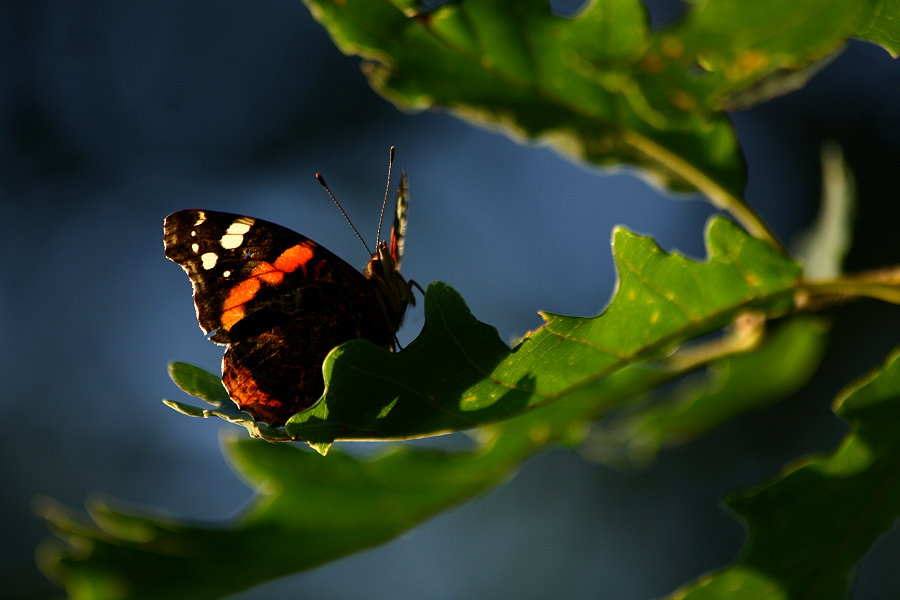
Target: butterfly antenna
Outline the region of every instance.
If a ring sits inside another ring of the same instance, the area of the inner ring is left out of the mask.
[[[389,193],[392,174],[392,168],[395,152],[395,146],[391,145],[389,149],[389,159],[387,181],[377,229],[376,242],[377,247],[381,240],[382,225]]]
[[[360,233],[351,220],[343,207],[332,192],[320,173],[316,173],[315,176],[318,181],[326,191],[356,235],[371,256],[373,254],[361,235]]]

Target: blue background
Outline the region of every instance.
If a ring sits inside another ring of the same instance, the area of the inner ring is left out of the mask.
[[[0,574],[6,598],[44,598],[55,589],[34,568],[34,547],[48,534],[29,506],[42,493],[76,507],[93,494],[203,520],[225,519],[251,498],[251,492],[231,473],[218,449],[223,423],[186,418],[160,404],[161,397],[185,398],[166,377],[166,362],[180,359],[217,370],[222,349],[205,341],[195,321],[188,282],[180,268],[162,258],[162,217],[177,209],[195,207],[239,212],[275,221],[311,236],[354,264],[364,265],[366,253],[312,176],[321,170],[363,234],[374,237],[389,144],[397,145],[397,164],[410,172],[412,199],[404,274],[422,283],[441,279],[462,292],[476,316],[511,339],[540,325],[537,310],[583,315],[599,313],[612,291],[614,276],[608,243],[614,224],[652,235],[665,247],[703,257],[702,228],[711,211],[705,202],[663,194],[631,170],[601,173],[571,163],[544,147],[519,145],[436,112],[403,114],[369,90],[354,58],[341,56],[298,0],[162,0],[155,2],[7,0],[0,5],[0,198],[4,246],[0,314],[3,433]],[[377,549],[235,596],[244,600],[282,595],[337,598],[644,598],[662,595],[703,572],[726,564],[739,553],[743,529],[720,508],[726,490],[762,480],[793,456],[832,447],[846,429],[828,407],[839,388],[881,361],[900,336],[900,318],[893,307],[868,301],[839,310],[828,354],[814,385],[778,407],[746,416],[685,447],[666,452],[647,471],[627,472],[591,464],[570,451],[551,451],[528,462],[512,482]],[[859,180],[858,240],[848,266],[866,268],[900,262],[898,198],[900,157],[900,65],[875,46],[855,42],[804,90],[733,116],[750,165],[747,197],[787,242],[812,219],[819,197],[819,148],[826,138],[840,141]],[[900,535],[894,530],[863,560],[855,598],[876,599],[900,596]],[[677,17],[679,4],[651,2],[655,24]],[[413,312],[400,338],[410,341],[422,325],[421,312]]]

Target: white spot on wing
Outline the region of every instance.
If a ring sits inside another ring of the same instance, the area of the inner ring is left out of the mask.
[[[243,237],[250,229],[254,222],[253,218],[245,217],[241,217],[232,223],[228,228],[220,240],[222,247],[228,250],[238,248],[243,242]]]
[[[204,222],[205,222],[206,218],[205,212],[201,211],[198,211],[197,215],[197,219],[195,223],[194,222],[194,227],[196,227],[200,225]],[[194,232],[192,232],[193,236]]]
[[[208,252],[201,255],[202,267],[204,270],[208,270],[214,268],[216,264],[218,259],[218,255],[212,252]]]
[[[231,271],[229,270],[227,270],[222,273],[222,276],[226,278],[231,276]]]
[[[194,242],[191,246],[192,251],[195,253],[199,252],[199,244],[195,243]]]

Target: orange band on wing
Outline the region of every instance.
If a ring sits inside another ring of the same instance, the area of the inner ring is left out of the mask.
[[[223,310],[221,322],[224,329],[229,329],[237,322],[245,316],[244,305],[254,298],[261,286],[260,280],[256,278],[251,278],[243,281],[231,289],[223,304]]]
[[[271,264],[266,262],[261,262],[255,266],[251,273],[251,277],[261,280],[270,285],[276,285],[282,283],[284,276],[284,272]]]
[[[299,268],[303,269],[305,275],[305,267],[307,262],[313,257],[314,253],[307,243],[293,246],[284,251],[274,262],[274,267],[284,272],[292,272]]]
[[[221,319],[221,323],[224,329],[228,330],[245,316],[244,305],[256,296],[263,282],[270,285],[279,285],[283,280],[286,273],[290,273],[301,267],[306,276],[306,263],[312,258],[314,253],[310,247],[311,241],[288,248],[273,263],[259,262],[253,269],[249,278],[243,281],[231,289],[222,306],[223,311]]]
[[[285,412],[284,403],[278,399],[260,389],[258,384],[252,375],[252,371],[246,367],[238,364],[231,364],[223,372],[223,382],[230,395],[240,409],[252,412],[257,419],[273,423]],[[283,424],[284,417],[280,417]]]

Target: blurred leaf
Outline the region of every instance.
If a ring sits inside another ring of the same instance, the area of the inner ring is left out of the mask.
[[[694,8],[684,20],[662,36],[673,35],[683,43],[685,54],[696,58],[705,69],[717,75],[711,78],[723,90],[727,87],[736,90],[750,82],[779,69],[794,69],[825,57],[839,48],[852,34],[852,22],[870,6],[872,0],[794,0],[790,2],[771,0],[748,3],[737,0],[705,0],[694,4]]]
[[[727,503],[745,522],[749,531],[749,539],[739,560],[727,569],[704,578],[671,596],[678,599],[727,598],[739,600],[747,598],[813,598],[823,600],[847,598],[848,581],[853,567],[875,540],[900,517],[900,352],[895,352],[882,369],[844,391],[835,402],[835,412],[851,423],[851,430],[832,454],[798,461],[769,483],[734,495]]]
[[[822,149],[822,198],[818,216],[808,231],[797,240],[798,251],[794,254],[804,266],[804,273],[807,279],[814,280],[834,279],[842,274],[844,257],[851,247],[852,237],[855,190],[853,175],[844,159],[842,149],[835,143],[831,142],[824,145]]]
[[[525,458],[552,443],[578,443],[585,429],[584,422],[599,411],[658,384],[660,374],[648,368],[633,367],[595,384],[590,392],[478,431],[476,449],[459,453],[394,446],[375,458],[361,459],[337,450],[323,457],[287,444],[268,444],[249,439],[225,441],[226,455],[233,467],[256,492],[256,498],[229,524],[192,524],[166,517],[117,510],[96,501],[89,508],[91,522],[85,522],[55,503],[46,500],[37,509],[64,543],[47,543],[39,550],[39,563],[43,571],[67,590],[70,600],[215,599],[282,576],[301,571],[387,541],[445,509],[504,482]]]
[[[642,465],[653,459],[662,447],[686,442],[713,429],[722,423],[747,411],[763,407],[786,397],[806,383],[819,363],[825,347],[826,329],[821,320],[811,317],[795,317],[767,333],[762,345],[752,351],[732,355],[709,363],[707,372],[690,376],[667,397],[653,400],[621,415],[603,420],[591,434],[583,452],[593,460],[610,463]]]
[[[269,580],[315,566],[351,552],[384,542],[431,516],[504,480],[521,456],[485,451],[455,456],[440,452],[404,449],[392,451],[374,460],[361,460],[335,450],[327,459],[287,444],[274,445],[246,439],[225,444],[231,462],[258,492],[253,504],[231,526],[191,525],[171,519],[130,514],[96,502],[90,509],[92,524],[84,524],[58,506],[45,505],[41,511],[59,536],[69,542],[70,548],[45,548],[40,555],[42,570],[67,588],[72,600],[216,599]]]
[[[722,109],[728,111],[735,111],[747,109],[761,103],[803,88],[809,81],[832,63],[841,53],[835,52],[822,59],[799,68],[784,68],[776,70],[764,76],[747,87],[729,94],[722,102]]]
[[[475,320],[458,294],[444,284],[431,284],[426,294],[424,331],[402,352],[390,353],[360,339],[338,346],[323,364],[327,391],[315,406],[290,418],[284,429],[291,438],[324,445],[338,439],[389,439],[417,437],[470,428],[507,419],[591,388],[592,384],[628,366],[659,358],[689,339],[721,329],[740,311],[754,308],[772,317],[782,314],[792,307],[792,294],[801,274],[797,265],[723,218],[714,218],[707,228],[708,261],[701,263],[662,250],[654,241],[619,228],[614,232],[613,251],[619,278],[616,294],[604,312],[593,319],[544,314],[546,325],[526,337],[513,351],[503,344],[494,328]],[[195,408],[201,416],[216,415],[234,421],[234,415]],[[190,413],[183,404],[178,409]]]

